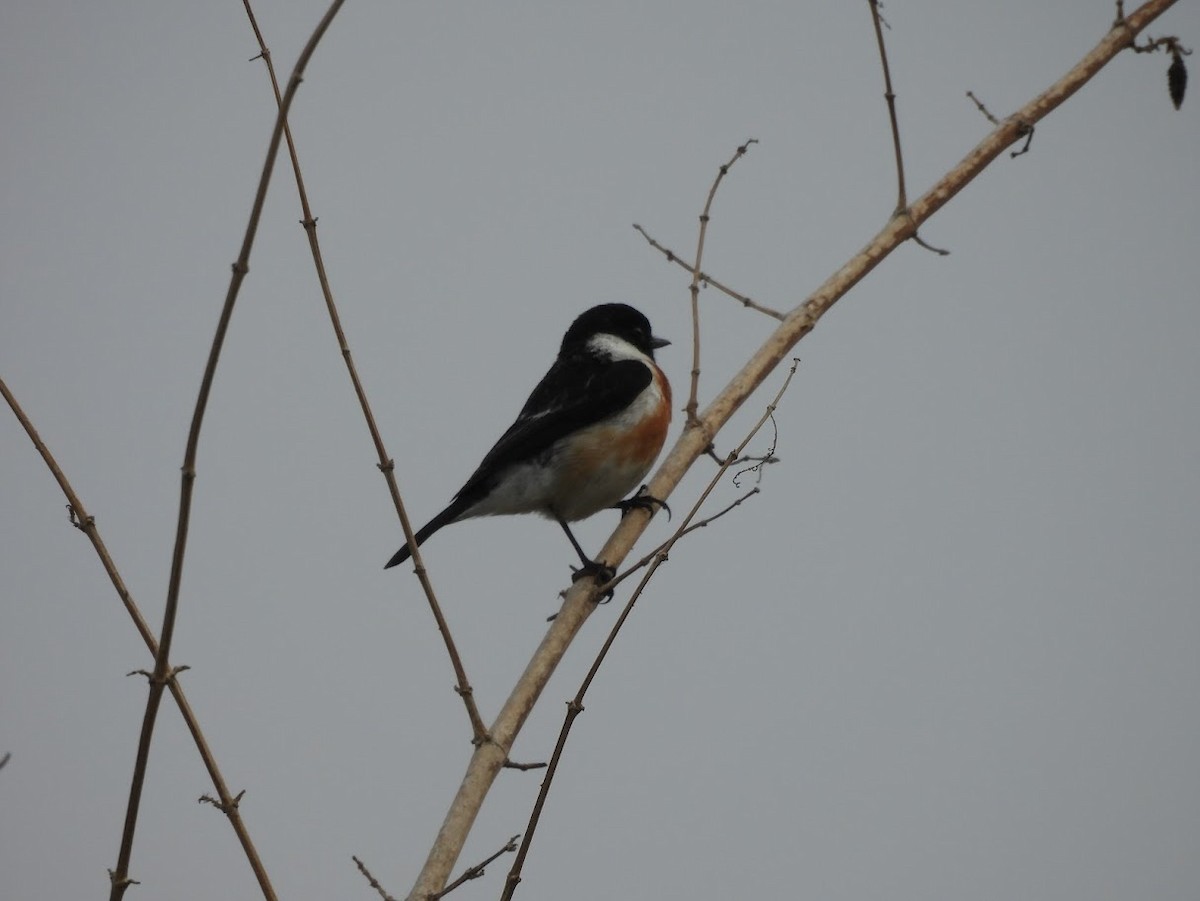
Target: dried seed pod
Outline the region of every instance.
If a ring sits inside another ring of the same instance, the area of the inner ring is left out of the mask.
[[[1167,78],[1170,97],[1176,109],[1180,109],[1185,93],[1188,75],[1182,55],[1178,50],[1174,50],[1172,62],[1168,69]]]

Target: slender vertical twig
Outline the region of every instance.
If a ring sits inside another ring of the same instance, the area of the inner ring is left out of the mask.
[[[897,175],[897,202],[892,216],[900,216],[905,214],[907,206],[907,199],[905,174],[896,108],[896,97],[892,85],[890,70],[882,28],[883,22],[878,0],[868,0],[870,7],[885,84],[885,98],[888,108]],[[918,233],[913,233],[912,240],[920,246],[938,255],[948,255],[950,251],[927,244]]]
[[[115,589],[151,654],[157,656],[159,644],[126,585],[100,534],[94,518],[89,514],[53,455],[5,383],[0,378],[0,392],[25,430],[67,499],[72,523],[88,537]],[[274,901],[276,896],[265,868],[240,815],[237,799],[230,791],[196,717],[178,680],[173,678],[168,685],[217,792],[217,805],[227,816],[247,857],[265,898]]]
[[[232,267],[233,271],[201,383],[189,431],[183,464],[177,528],[163,621],[139,741],[116,868],[110,872],[110,901],[120,901],[131,881],[128,872],[151,741],[164,688],[175,679],[169,659],[175,624],[190,517],[191,500],[196,473],[196,460],[200,431],[218,361],[240,287],[248,270],[249,259],[282,135],[283,125],[307,64],[344,0],[334,0],[302,51],[293,70],[277,116],[255,199],[238,258]]]
[[[694,425],[698,406],[698,385],[700,373],[700,345],[699,292],[702,279],[702,260],[711,208],[718,187],[734,163],[747,152],[751,144],[758,143],[757,139],[751,138],[738,147],[732,158],[720,167],[719,171],[710,189],[699,220],[697,247],[692,271],[693,277],[689,288],[691,304],[693,355],[689,396],[685,409],[688,425]]]
[[[882,22],[878,0],[868,0],[871,9],[873,22],[885,85],[885,99],[888,107],[897,173],[898,194],[895,213],[899,215],[907,206],[905,176],[895,101],[885,43],[882,31]]]
[[[473,697],[473,690],[416,542],[413,528],[402,499],[394,473],[394,462],[388,454],[351,354],[333,296],[317,234],[317,218],[311,210],[290,125],[285,120],[284,131],[303,215],[301,223],[306,233],[321,289],[333,329],[355,393],[364,416],[378,457],[378,467],[384,475],[406,541],[411,549],[414,568],[446,647],[457,680],[456,691],[463,700],[476,744],[487,739],[486,728]],[[248,0],[243,0],[247,15],[260,47],[260,55],[266,64],[277,105],[283,103],[271,55]]]

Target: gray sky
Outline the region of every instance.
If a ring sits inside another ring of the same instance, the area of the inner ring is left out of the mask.
[[[778,413],[778,456],[759,497],[678,547],[621,636],[578,719],[519,898],[1194,899],[1200,880],[1200,554],[1198,97],[1176,114],[1165,93],[1165,56],[1123,56],[1038,129],[1030,155],[1000,161],[922,230],[948,257],[905,246],[848,296],[797,349],[804,362]],[[705,269],[777,308],[797,303],[881,227],[894,203],[892,155],[867,4],[495,4],[348,4],[317,53],[295,105],[293,123],[343,320],[415,521],[438,511],[517,412],[575,314],[598,301],[631,301],[675,344],[660,356],[681,395],[689,372],[687,276],[646,246],[632,222],[686,254],[715,169],[749,136],[762,140],[729,176],[715,202]],[[319,296],[288,170],[275,179],[205,421],[174,661],[193,667],[182,679],[282,898],[372,897],[349,858],[359,854],[395,895],[407,893],[472,750],[450,668],[410,568],[381,570],[402,539]],[[0,9],[0,368],[91,510],[148,620],[161,624],[187,422],[267,142],[273,102],[240,4],[17,2]],[[59,491],[12,416],[1,413],[0,713],[0,893],[16,901],[102,896],[117,849],[146,687],[124,673],[150,661],[85,539],[69,526]],[[1110,26],[1114,5],[1104,0],[887,6],[911,191],[920,193],[987,132],[967,88],[1002,116],[1062,75]],[[542,635],[573,556],[554,525],[526,517],[455,525],[428,543],[427,559],[486,717],[491,718]],[[128,898],[255,898],[258,890],[223,817],[195,799],[212,788],[170,701],[155,737]],[[590,621],[513,750],[519,760],[547,759],[569,698],[620,608],[610,604]],[[705,291],[703,396],[710,397],[771,328],[768,321]],[[523,830],[541,776],[502,773],[460,862],[474,863]],[[279,67],[286,72],[324,6],[296,0],[256,6]],[[1200,7],[1184,2],[1150,31],[1200,45]],[[718,441],[732,447],[782,380],[781,370]],[[703,461],[671,501],[684,511],[712,471]],[[506,861],[461,896],[497,897]],[[576,531],[594,549],[616,521],[600,515]],[[669,534],[656,519],[642,547]],[[724,484],[713,509],[739,494]]]

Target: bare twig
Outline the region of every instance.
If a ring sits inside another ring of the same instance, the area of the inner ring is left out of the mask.
[[[429,896],[430,901],[435,901],[447,895],[466,882],[483,876],[485,872],[485,867],[506,853],[511,853],[517,850],[516,841],[521,837],[519,833],[512,836],[503,847],[479,863],[466,869],[461,875],[442,890]]]
[[[232,810],[236,811],[240,805],[240,802],[246,793],[244,789],[237,793],[237,795],[229,799],[225,800],[218,799],[206,794],[201,796],[197,799],[200,804],[208,804],[227,814]]]
[[[699,276],[702,283],[712,287],[741,303],[745,307],[749,308],[781,321],[785,318],[785,314],[760,304],[748,297],[726,286],[713,277],[706,273],[700,272]],[[686,261],[673,251],[661,244],[655,239],[640,225],[635,223],[632,227],[639,232],[651,246],[663,254],[668,261],[676,264],[690,273],[696,268],[694,264]]]
[[[708,526],[728,514],[748,500],[761,492],[761,488],[756,486],[717,512],[704,519],[694,522],[681,532],[679,536],[681,538],[695,531]]]
[[[506,768],[522,771],[527,771],[544,768],[548,765],[544,762],[521,763],[506,759],[503,765]]]
[[[353,359],[333,296],[317,233],[317,218],[311,210],[294,140],[289,126],[285,121],[284,132],[302,210],[302,225],[306,233],[322,293],[333,330],[378,457],[378,467],[383,474],[406,541],[411,549],[415,571],[447,650],[456,678],[456,692],[463,700],[472,729],[473,740],[477,743],[487,740],[487,731],[473,696],[473,690],[415,540],[415,534],[400,493],[394,472],[394,463],[387,451]],[[243,0],[247,15],[260,47],[259,57],[265,62],[277,104],[283,102],[271,55],[250,4],[250,0]]]
[[[241,284],[249,270],[248,263],[288,111],[301,81],[305,67],[344,0],[334,0],[301,53],[294,68],[277,116],[251,214],[230,282],[201,383],[189,431],[183,465],[177,528],[163,622],[140,736],[117,866],[111,875],[110,901],[120,901],[129,883],[128,869],[151,741],[164,687],[174,681],[168,662],[175,625],[187,538],[199,435],[219,357]]]
[[[882,17],[878,0],[868,0],[872,14],[872,18],[885,84],[885,98],[888,109],[897,175],[897,204],[892,215],[899,216],[906,214],[907,200],[904,168],[896,107],[896,96],[893,90],[882,26],[891,27]],[[921,247],[936,254],[944,256],[949,254],[948,250],[936,247],[927,243],[915,232],[911,239]]]
[[[158,641],[127,587],[100,534],[94,517],[89,514],[51,452],[5,383],[0,378],[0,392],[25,430],[67,499],[72,524],[88,537],[118,595],[151,654],[158,657]],[[265,898],[273,900],[276,896],[265,868],[238,810],[237,806],[181,685],[172,678],[168,686],[197,748],[219,798],[222,811],[226,814],[245,853]],[[149,679],[152,673],[142,670]]]
[[[1133,43],[1130,48],[1136,53],[1147,53],[1165,50],[1173,55],[1191,55],[1192,50],[1184,47],[1177,36],[1167,36],[1160,38],[1147,38],[1146,42],[1142,44]]]
[[[708,448],[721,428],[797,343],[812,330],[833,305],[975,178],[1016,140],[1020,124],[1012,116],[982,140],[900,216],[892,217],[884,227],[787,316],[700,414],[696,427],[685,429],[646,487],[652,496],[667,499],[694,462]],[[600,587],[590,580],[580,580],[568,590],[561,609],[490,728],[494,742],[475,751],[409,898],[416,901],[445,884],[479,809],[512,744],[568,647],[595,609]],[[1020,109],[1016,116],[1030,123],[1038,122],[1067,100],[1135,39],[1137,34],[1178,0],[1150,0],[1106,35],[1062,77]],[[618,567],[648,524],[647,516],[625,516],[598,554],[599,558]]]
[[[1022,148],[1010,153],[1010,158],[1015,158],[1028,152],[1035,130],[1033,124],[1023,123],[1023,127],[1018,134],[1018,138],[1025,135],[1026,141]],[[971,90],[967,90],[966,96],[973,101],[980,113],[994,126],[1000,126],[1000,122]]]
[[[605,591],[611,591],[632,575],[652,563],[656,557],[668,549],[681,538],[692,532],[705,527],[726,515],[752,497],[760,493],[760,488],[756,487],[751,489],[721,510],[705,519],[692,523],[662,542],[603,586]],[[740,461],[734,460],[731,464],[727,464],[727,460],[722,460],[721,464],[726,470],[731,465],[735,465]]]
[[[53,455],[38,433],[33,424],[5,382],[0,378],[0,392],[29,437],[68,501],[67,507],[71,524],[85,534],[91,542],[103,567],[144,642],[153,654],[157,655],[158,641],[134,600],[101,537],[94,517],[89,514]]]
[[[878,0],[868,0],[872,14],[872,18],[885,85],[885,99],[887,104],[892,135],[897,177],[898,192],[895,212],[899,215],[907,206],[905,176],[894,93],[890,75],[890,70],[882,28],[883,23]]]
[[[1001,123],[988,109],[984,104],[971,90],[966,90],[966,96],[973,101],[980,113],[994,126],[998,127]]]
[[[765,454],[755,457],[746,455],[732,461],[731,465],[739,465],[745,462],[753,461],[752,465],[744,467],[734,474],[731,480],[734,486],[740,488],[739,478],[747,473],[752,472],[757,475],[756,484],[762,481],[762,471],[765,466],[778,462],[775,456],[778,440],[778,425],[772,414],[770,418],[773,430],[773,437]],[[798,359],[792,369],[798,364]]]
[[[439,891],[429,893],[425,897],[426,901],[435,901],[446,896],[465,883],[485,875],[485,868],[505,853],[510,853],[517,850],[516,842],[520,834],[513,836],[497,851],[482,861],[468,868],[455,880]],[[366,866],[356,855],[352,858],[360,871],[370,884],[385,901],[397,901],[391,895],[387,893],[370,872]]]
[[[370,885],[380,896],[385,901],[397,901],[394,897],[385,891],[379,882],[375,879],[366,866],[358,857],[352,855],[352,859],[362,874],[368,881]]]
[[[689,396],[685,409],[688,425],[694,424],[698,407],[698,384],[700,372],[700,330],[698,298],[702,272],[701,265],[712,204],[718,187],[734,163],[748,152],[750,145],[758,143],[757,139],[751,138],[739,146],[729,161],[721,166],[709,192],[699,220],[697,247],[693,268],[693,277],[689,290],[691,299],[693,358]]]
[[[667,560],[670,551],[681,538],[692,531],[692,522],[700,509],[726,472],[774,412],[795,373],[800,360],[795,360],[780,388],[762,416],[750,430],[735,451],[731,452],[669,540],[653,554],[648,568],[613,626],[573,699],[567,703],[567,712],[519,850],[507,877],[500,901],[510,901],[521,879],[521,872],[571,729],[575,720],[584,709],[583,700],[623,626],[659,566]],[[706,525],[738,506],[751,494],[757,493],[757,488],[704,522],[695,524],[696,529]],[[602,586],[601,590],[608,590],[617,580],[613,580],[608,586]]]
[[[951,252],[947,249],[936,247],[926,242],[918,233],[914,233],[911,237],[912,241],[924,249],[940,256],[947,256]]]

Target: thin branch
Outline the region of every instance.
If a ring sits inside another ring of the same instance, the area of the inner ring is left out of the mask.
[[[101,536],[94,517],[89,514],[53,455],[5,383],[0,378],[0,391],[46,464],[67,500],[72,525],[87,536],[125,608],[151,654],[158,657],[158,641],[124,582]],[[218,796],[220,809],[226,814],[244,851],[265,898],[274,901],[276,896],[265,868],[237,808],[236,800],[242,795],[233,796],[219,768],[196,716],[179,682],[172,679],[168,686],[196,746]]]
[[[544,762],[521,763],[510,760],[506,760],[503,765],[506,768],[522,771],[527,771],[544,768],[548,765]]]
[[[717,434],[748,397],[841,298],[958,193],[1019,138],[1020,120],[1035,124],[1068,99],[1136,38],[1137,34],[1178,0],[1150,0],[1112,30],[1062,77],[989,134],[900,216],[890,218],[883,228],[787,316],[701,413],[696,427],[685,429],[647,486],[648,493],[665,500]],[[419,901],[446,883],[478,812],[512,744],[568,647],[595,609],[601,586],[583,579],[568,589],[563,605],[490,728],[494,743],[476,749],[410,896],[410,901]],[[647,526],[648,517],[624,517],[597,556],[618,567]]]
[[[396,901],[396,899],[385,890],[379,882],[375,879],[366,866],[358,857],[352,855],[352,859],[358,868],[360,872],[367,880],[370,885],[380,896],[385,901]]]
[[[778,425],[772,415],[771,420],[773,431],[773,437],[765,454],[758,456],[745,455],[732,461],[731,465],[737,465],[753,461],[750,465],[738,470],[732,477],[731,481],[735,487],[741,488],[739,480],[746,473],[756,473],[756,484],[760,484],[763,477],[762,473],[765,466],[779,461],[775,455],[778,439]]]
[[[918,233],[914,233],[911,237],[912,241],[924,249],[940,256],[947,256],[951,252],[947,249],[936,247],[926,242]]]
[[[487,740],[487,731],[473,696],[473,690],[418,548],[413,528],[402,499],[394,473],[394,463],[387,451],[351,354],[333,296],[317,234],[317,218],[311,210],[290,125],[284,121],[284,132],[302,210],[301,223],[305,230],[331,324],[378,457],[378,467],[384,476],[406,541],[411,549],[414,568],[446,647],[456,678],[456,692],[463,700],[471,726],[473,739],[477,744]],[[272,57],[248,0],[243,0],[247,15],[260,47],[260,56],[266,65],[278,107],[282,102],[278,82],[272,61]]]
[[[971,90],[966,90],[966,96],[973,101],[980,113],[995,127],[1001,126],[1000,120],[993,115],[984,104]]]
[[[120,901],[129,883],[128,870],[151,742],[164,687],[175,682],[168,663],[177,611],[187,539],[199,436],[217,364],[241,284],[249,270],[249,259],[288,111],[300,84],[305,67],[344,0],[334,0],[298,58],[277,116],[254,203],[239,255],[236,261],[201,383],[189,431],[183,465],[177,528],[163,622],[138,745],[117,866],[111,875],[110,901]]]
[[[707,527],[711,523],[721,518],[760,492],[759,488],[755,487],[718,512],[704,519],[682,528],[658,545],[603,586],[605,591],[611,591],[632,575],[649,565],[662,553],[669,550],[679,539],[696,530]],[[740,461],[736,460],[729,463],[727,459],[719,461],[723,470],[718,471],[718,476],[731,465],[735,465]]]
[[[1001,123],[972,91],[968,89],[966,96],[971,99],[981,114],[994,126],[998,127]],[[1023,134],[1026,138],[1025,144],[1019,149],[1010,153],[1010,158],[1015,158],[1024,154],[1029,151],[1035,130],[1032,124],[1024,123]]]
[[[521,837],[519,833],[512,836],[503,847],[479,863],[466,869],[461,876],[448,885],[442,890],[429,896],[430,901],[436,901],[452,892],[466,882],[479,878],[485,874],[485,867],[506,853],[511,853],[517,850],[516,840]]]
[[[717,512],[690,525],[680,533],[680,538],[707,526],[723,517],[757,494],[761,493],[761,488],[756,486]]]
[[[698,297],[701,278],[701,266],[711,207],[718,187],[734,163],[748,152],[750,145],[758,143],[757,139],[751,138],[738,147],[732,158],[720,168],[709,191],[705,204],[699,218],[699,227],[692,282],[689,288],[691,303],[693,350],[693,361],[689,396],[685,409],[688,425],[694,424],[698,407],[698,387],[700,371],[700,330]]]
[[[780,388],[762,416],[753,426],[735,451],[729,454],[718,471],[714,475],[674,534],[652,557],[652,561],[610,631],[573,699],[567,703],[567,712],[519,850],[507,877],[500,901],[510,901],[521,879],[521,873],[574,721],[584,709],[583,700],[614,642],[646,587],[660,565],[667,560],[669,553],[681,538],[692,531],[692,522],[702,506],[725,474],[768,419],[772,418],[777,405],[790,384],[800,362],[796,359]],[[697,528],[722,516],[744,501],[744,496],[703,523],[696,524]],[[615,581],[601,590],[610,589]]]
[[[225,813],[229,813],[231,809],[236,810],[240,805],[240,803],[246,792],[244,789],[230,799],[226,800],[215,798],[207,794],[202,795],[197,799],[198,803],[210,805]]]
[[[740,302],[743,306],[764,314],[781,321],[785,318],[785,314],[773,309],[757,303],[750,298],[726,286],[708,274],[700,271],[699,278],[707,286],[711,286],[730,297]],[[690,273],[696,269],[695,265],[686,261],[673,251],[665,247],[656,240],[641,226],[635,223],[632,227],[639,232],[651,246],[661,252],[669,262],[675,263]]]
[[[882,16],[878,0],[868,0],[872,13],[872,18],[885,84],[885,98],[888,109],[897,175],[897,204],[893,213],[894,216],[904,215],[907,205],[904,168],[896,107],[896,96],[893,90],[882,26],[891,27]],[[923,248],[938,255],[944,256],[949,254],[949,250],[936,247],[927,243],[918,234],[914,233],[911,240]]]
[[[4,381],[0,378],[0,392],[22,426],[58,484],[68,502],[67,507],[71,524],[85,534],[93,545],[103,567],[144,642],[153,654],[157,655],[158,644],[157,639],[134,600],[101,537],[94,517],[89,514],[50,450],[17,400]]]
[[[882,28],[882,20],[878,0],[868,0],[872,14],[872,18],[885,85],[885,99],[887,104],[892,135],[897,177],[898,192],[895,213],[900,214],[907,206],[907,199],[904,169],[895,100],[896,98],[891,81],[890,70]]]
[[[517,848],[516,843],[520,833],[511,837],[503,847],[479,863],[467,868],[458,878],[439,891],[430,893],[425,896],[426,901],[435,901],[446,896],[465,883],[485,875],[485,868],[505,853],[515,852]],[[359,870],[384,901],[397,901],[394,897],[389,894],[374,877],[363,862],[356,856],[351,856]]]

